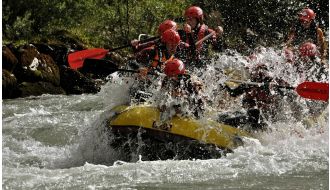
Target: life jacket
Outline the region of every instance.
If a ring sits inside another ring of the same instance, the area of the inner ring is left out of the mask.
[[[304,28],[302,24],[299,21],[295,26],[295,33],[294,42],[293,40],[294,45],[299,45],[304,42],[308,40],[313,40],[311,41],[315,44],[317,44],[317,30],[318,26],[317,26],[316,22],[313,21],[310,26],[309,28]]]
[[[267,74],[267,72],[263,71],[264,72],[260,71],[252,74],[253,74],[251,77],[251,81],[256,82],[263,82],[266,84],[260,87],[253,87],[249,88],[244,98],[248,100],[254,101],[258,108],[265,110],[269,109],[270,107],[274,105],[276,97],[276,95],[271,93],[268,84],[273,81],[280,83],[281,82],[276,79],[274,79]],[[260,65],[261,68],[264,65]],[[253,69],[257,69],[256,67]]]
[[[164,52],[159,48],[156,48],[155,51],[155,55],[151,64],[152,69],[153,68],[160,69],[161,65],[168,61],[172,60],[174,57],[174,55],[173,55],[168,58],[166,58],[166,56]]]
[[[252,101],[253,101],[256,106],[260,109],[264,110],[264,111],[269,109],[274,105],[275,97],[274,95],[271,95],[269,91],[264,89],[260,89],[258,86],[258,88],[254,88],[250,89],[248,93],[247,92],[244,98],[246,102],[247,100]]]
[[[208,26],[204,24],[202,24],[199,29],[197,36],[197,40],[196,42],[200,40],[206,36],[206,31],[208,31]],[[201,43],[196,46],[196,49],[199,53],[202,49],[202,44],[204,43]],[[186,43],[190,44],[189,43],[189,38],[187,38],[186,41]]]

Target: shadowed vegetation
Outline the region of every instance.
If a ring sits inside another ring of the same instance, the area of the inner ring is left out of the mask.
[[[155,35],[158,24],[167,19],[181,20],[184,10],[191,5],[198,5],[205,11],[205,22],[212,27],[219,25],[224,25],[226,41],[229,47],[235,47],[235,44],[240,43],[248,28],[255,33],[258,39],[262,39],[263,45],[273,45],[274,42],[279,44],[283,39],[296,16],[297,11],[304,7],[308,6],[314,9],[317,14],[318,20],[324,29],[328,29],[328,2],[319,0],[318,1],[298,0],[285,1],[271,0],[244,0],[240,1],[224,0],[168,0],[164,1],[152,0],[85,0],[81,1],[63,0],[59,1],[41,0],[28,0],[24,1],[12,0],[4,0],[2,5],[3,39],[4,43],[13,42],[15,43],[37,41],[62,40],[57,38],[58,31],[64,31],[74,36],[88,46],[93,47],[116,47],[127,43],[132,39],[136,38],[140,33]]]

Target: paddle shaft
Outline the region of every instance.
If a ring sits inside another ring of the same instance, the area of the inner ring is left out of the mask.
[[[317,100],[328,101],[329,97],[329,85],[328,83],[316,82],[311,82],[305,81],[297,86],[297,87],[288,86],[274,85],[279,88],[283,88],[291,90],[295,90],[300,96],[308,99]],[[239,80],[232,79],[228,79],[227,81],[240,83],[244,83],[245,84],[259,86],[259,87],[265,85],[265,83],[261,83],[251,82]]]
[[[139,73],[141,72],[139,70],[135,70],[123,69],[116,69],[116,71],[123,72]],[[156,72],[158,73],[151,73],[149,72],[146,74],[150,75],[159,76],[163,76],[166,74],[160,73]]]
[[[261,87],[259,86],[263,86],[266,84],[264,83],[250,82],[246,81],[231,79],[226,80],[232,82],[242,83],[250,85],[258,86]],[[293,90],[295,89],[295,87],[289,86],[275,85],[275,86],[279,88],[283,88]]]
[[[109,49],[109,51],[114,51],[122,49],[133,46],[131,44],[127,44],[116,48]],[[159,37],[157,36],[155,37],[153,37],[139,41],[139,43],[143,43],[159,39]]]
[[[212,32],[195,43],[195,45],[197,45],[208,39],[212,36],[215,35],[215,32]],[[160,38],[157,36],[155,37],[150,38],[143,40],[139,41],[139,43],[143,43],[151,41],[158,39]],[[114,51],[122,49],[129,47],[131,47],[131,44],[128,44],[126,45],[115,48],[109,50],[111,51]]]
[[[215,32],[211,32],[211,33],[201,39],[195,43],[196,46],[203,42],[204,41],[208,39],[212,36],[215,35]]]
[[[101,59],[105,57],[109,52],[110,51],[114,51],[129,47],[131,47],[131,44],[128,44],[123,46],[111,49],[104,49],[100,48],[88,49],[75,52],[68,55],[68,61],[70,68],[74,69],[78,69],[84,66],[83,65],[84,60],[88,58],[93,59]],[[144,43],[146,42],[155,40],[159,38],[160,37],[154,37],[143,40],[141,40],[140,43]]]

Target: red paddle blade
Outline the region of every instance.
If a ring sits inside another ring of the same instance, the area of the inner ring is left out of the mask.
[[[304,82],[297,86],[296,90],[299,95],[305,98],[311,99],[318,100],[328,101],[329,97],[329,85],[328,83],[314,82]]]
[[[101,59],[105,57],[105,56],[109,51],[109,50],[98,48],[94,48],[96,49],[89,49],[76,52],[72,53],[68,55],[68,61],[70,68],[75,69],[81,68],[83,65],[84,60],[88,58],[97,59]]]

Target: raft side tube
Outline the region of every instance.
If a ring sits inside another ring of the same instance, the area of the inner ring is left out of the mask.
[[[166,141],[165,135],[173,136],[177,136],[177,138],[185,138],[198,141],[205,144],[211,144],[223,149],[232,149],[238,146],[242,145],[241,137],[245,136],[250,137],[248,133],[240,129],[227,125],[218,123],[214,121],[208,120],[202,123],[202,122],[192,118],[181,117],[175,116],[169,121],[165,124],[158,126],[159,118],[160,113],[158,109],[151,106],[142,105],[138,106],[130,106],[117,108],[113,109],[117,112],[115,117],[110,120],[110,126],[116,128],[117,131],[122,128],[123,132],[129,128],[137,127],[140,128],[147,129],[148,133],[154,135],[162,141]]]

